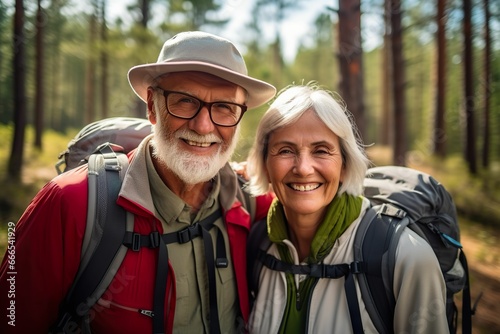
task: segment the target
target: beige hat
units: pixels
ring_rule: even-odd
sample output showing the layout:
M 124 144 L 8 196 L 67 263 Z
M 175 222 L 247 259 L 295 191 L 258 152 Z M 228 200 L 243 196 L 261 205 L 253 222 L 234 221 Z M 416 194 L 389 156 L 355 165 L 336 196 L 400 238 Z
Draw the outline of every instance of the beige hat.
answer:
M 180 33 L 165 42 L 156 63 L 133 66 L 128 73 L 129 83 L 134 91 L 142 100 L 146 101 L 147 89 L 157 77 L 170 72 L 197 71 L 211 74 L 236 84 L 245 89 L 248 94 L 247 107 L 252 108 L 257 107 L 269 101 L 276 94 L 276 88 L 269 84 L 249 76 L 243 57 L 232 43 L 226 39 L 204 32 L 194 31 Z

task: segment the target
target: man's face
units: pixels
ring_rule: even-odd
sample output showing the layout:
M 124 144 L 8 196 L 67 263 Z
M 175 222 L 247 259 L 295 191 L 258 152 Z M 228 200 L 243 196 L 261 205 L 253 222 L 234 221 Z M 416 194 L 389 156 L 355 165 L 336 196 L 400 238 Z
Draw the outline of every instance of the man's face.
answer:
M 184 183 L 192 185 L 211 180 L 229 159 L 234 151 L 237 142 L 235 138 L 239 130 L 239 126 L 229 127 L 216 126 L 212 121 L 208 109 L 204 106 L 193 119 L 182 119 L 167 113 L 165 98 L 160 90 L 148 89 L 148 115 L 151 122 L 154 126 L 154 137 L 153 141 L 154 155 L 158 160 L 181 179 Z M 158 87 L 166 91 L 174 91 L 188 94 L 206 102 L 220 101 L 244 104 L 245 100 L 245 92 L 241 87 L 211 75 L 198 72 L 178 72 L 159 79 Z

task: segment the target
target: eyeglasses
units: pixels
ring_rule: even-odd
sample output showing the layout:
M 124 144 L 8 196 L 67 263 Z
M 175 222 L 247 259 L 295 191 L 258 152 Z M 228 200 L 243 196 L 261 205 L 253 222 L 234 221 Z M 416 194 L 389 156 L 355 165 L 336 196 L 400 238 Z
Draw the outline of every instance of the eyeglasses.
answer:
M 237 125 L 240 121 L 244 113 L 247 109 L 247 106 L 230 102 L 220 101 L 206 102 L 188 94 L 174 91 L 169 91 L 158 88 L 156 88 L 162 92 L 165 98 L 166 108 L 169 114 L 182 119 L 192 119 L 199 113 L 202 107 L 206 106 L 208 110 L 212 122 L 218 126 L 229 127 Z

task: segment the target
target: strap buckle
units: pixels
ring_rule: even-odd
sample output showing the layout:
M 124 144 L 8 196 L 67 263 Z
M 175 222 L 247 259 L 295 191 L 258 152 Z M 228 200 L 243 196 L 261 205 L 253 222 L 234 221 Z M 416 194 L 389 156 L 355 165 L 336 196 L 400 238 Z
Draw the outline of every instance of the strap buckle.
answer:
M 132 239 L 131 248 L 133 251 L 137 252 L 140 250 L 141 244 L 141 240 L 140 242 L 141 236 L 141 235 L 137 233 L 133 233 L 132 235 Z
M 200 224 L 196 223 L 178 232 L 178 243 L 182 244 L 190 241 L 195 237 L 198 235 L 195 233 L 198 229 Z
M 363 267 L 363 262 L 355 261 L 356 262 L 352 262 L 349 267 L 352 274 L 359 274 L 364 272 Z
M 149 237 L 150 239 L 150 248 L 156 248 L 160 246 L 160 235 L 158 231 L 153 231 L 155 232 L 150 233 Z

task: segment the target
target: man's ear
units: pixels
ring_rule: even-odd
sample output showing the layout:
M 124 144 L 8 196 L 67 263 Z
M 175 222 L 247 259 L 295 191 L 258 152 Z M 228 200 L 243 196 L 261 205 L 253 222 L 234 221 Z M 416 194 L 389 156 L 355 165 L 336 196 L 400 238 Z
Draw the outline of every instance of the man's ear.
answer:
M 157 111 L 155 109 L 153 95 L 154 97 L 154 90 L 150 85 L 147 90 L 147 116 L 150 122 L 154 125 L 157 121 L 156 117 L 156 113 Z

